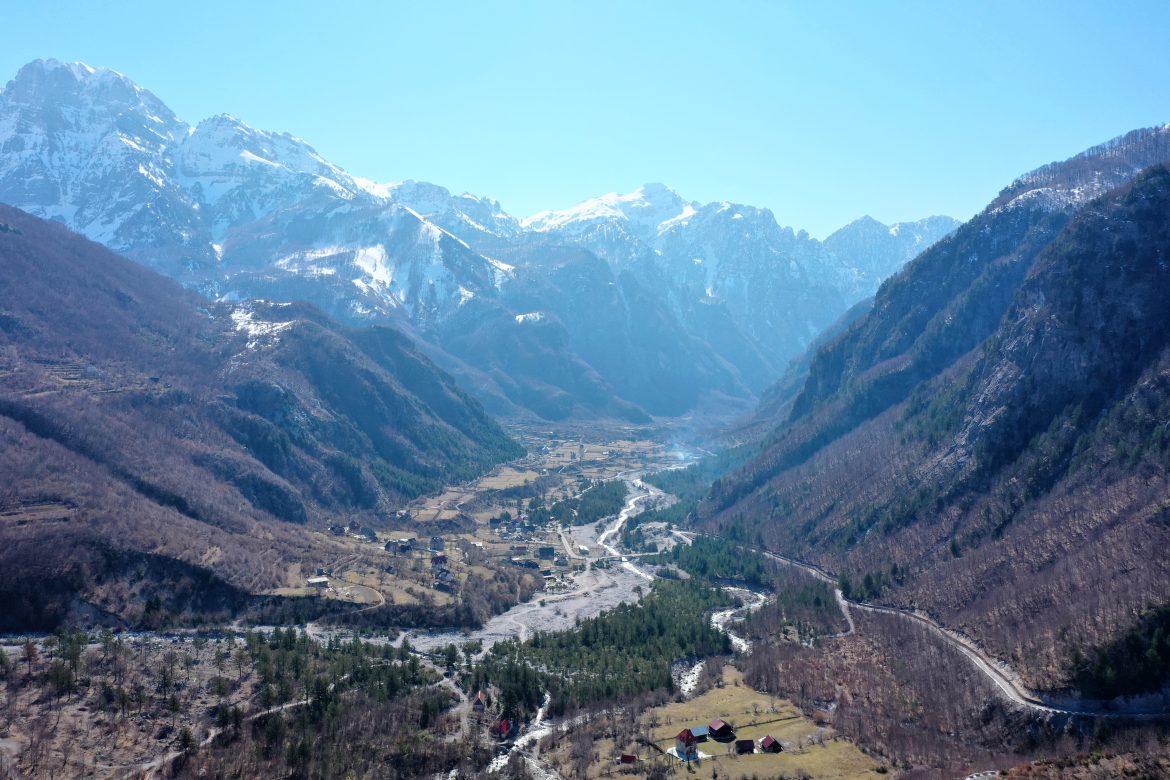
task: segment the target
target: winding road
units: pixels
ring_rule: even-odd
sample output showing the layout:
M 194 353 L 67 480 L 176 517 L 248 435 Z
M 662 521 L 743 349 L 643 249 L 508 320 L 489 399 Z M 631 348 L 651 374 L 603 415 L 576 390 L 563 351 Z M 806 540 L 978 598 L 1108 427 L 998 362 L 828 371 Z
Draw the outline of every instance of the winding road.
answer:
M 848 629 L 834 636 L 839 637 L 854 634 L 856 627 L 851 613 L 852 609 L 875 613 L 893 615 L 919 624 L 963 654 L 1008 700 L 1033 711 L 1066 716 L 1111 717 L 1153 720 L 1170 717 L 1170 710 L 1164 705 L 1153 707 L 1117 705 L 1111 702 L 1084 699 L 1072 701 L 1045 696 L 1024 686 L 1018 673 L 1002 662 L 986 654 L 972 639 L 940 624 L 928 615 L 920 611 L 868 604 L 847 599 L 837 584 L 837 578 L 820 567 L 769 551 L 754 550 L 774 561 L 799 569 L 833 586 L 835 597 Z

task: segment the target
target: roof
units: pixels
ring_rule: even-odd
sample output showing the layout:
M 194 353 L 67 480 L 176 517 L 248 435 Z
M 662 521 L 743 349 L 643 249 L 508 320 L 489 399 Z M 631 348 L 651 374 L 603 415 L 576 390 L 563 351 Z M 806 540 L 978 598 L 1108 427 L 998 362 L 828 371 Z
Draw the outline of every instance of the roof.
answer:
M 329 577 L 325 576 L 317 576 L 306 579 L 309 585 L 322 584 L 327 584 L 329 581 Z
M 706 726 L 694 726 L 689 729 L 696 737 L 700 737 L 705 736 L 709 734 L 709 728 Z
M 697 741 L 696 738 L 691 729 L 688 728 L 681 730 L 675 739 L 682 742 L 685 744 L 691 744 Z
M 715 719 L 709 723 L 709 728 L 711 732 L 715 732 L 731 728 L 731 726 L 721 719 Z

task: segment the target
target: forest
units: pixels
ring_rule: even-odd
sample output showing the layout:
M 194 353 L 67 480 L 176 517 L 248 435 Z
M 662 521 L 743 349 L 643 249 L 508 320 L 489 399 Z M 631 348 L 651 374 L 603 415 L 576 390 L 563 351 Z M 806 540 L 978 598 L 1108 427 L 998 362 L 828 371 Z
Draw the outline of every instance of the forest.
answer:
M 587 525 L 617 514 L 623 506 L 628 492 L 625 482 L 621 480 L 599 481 L 589 483 L 578 496 L 560 500 L 545 508 L 542 498 L 538 495 L 532 498 L 529 508 L 529 521 L 537 525 L 552 521 L 564 526 L 579 525 Z
M 11 765 L 0 755 L 0 776 L 78 776 L 95 756 L 117 769 L 118 756 L 156 756 L 155 763 L 177 777 L 227 776 L 320 778 L 352 775 L 414 776 L 487 761 L 486 748 L 447 739 L 452 692 L 437 685 L 442 677 L 407 645 L 396 647 L 334 637 L 323 644 L 296 630 L 276 628 L 269 633 L 224 631 L 171 637 L 167 641 L 111 633 L 61 632 L 38 642 L 26 641 L 15 658 L 0 652 L 0 678 L 4 695 L 0 702 L 0 730 L 27 739 L 28 746 Z
M 473 670 L 470 688 L 474 690 L 491 683 L 500 689 L 503 716 L 516 716 L 536 710 L 547 691 L 550 697 L 550 713 L 557 715 L 588 705 L 609 702 L 647 692 L 674 693 L 671 665 L 679 659 L 727 653 L 730 649 L 728 637 L 710 625 L 709 611 L 730 604 L 729 596 L 696 582 L 658 581 L 638 604 L 623 604 L 596 617 L 579 621 L 574 631 L 541 633 L 524 642 L 512 640 L 495 645 L 483 662 Z
M 719 537 L 699 536 L 690 544 L 675 545 L 671 550 L 649 559 L 650 563 L 673 564 L 687 573 L 706 581 L 719 580 L 731 580 L 757 587 L 771 587 L 773 580 L 768 563 L 759 553 L 746 549 L 742 545 Z

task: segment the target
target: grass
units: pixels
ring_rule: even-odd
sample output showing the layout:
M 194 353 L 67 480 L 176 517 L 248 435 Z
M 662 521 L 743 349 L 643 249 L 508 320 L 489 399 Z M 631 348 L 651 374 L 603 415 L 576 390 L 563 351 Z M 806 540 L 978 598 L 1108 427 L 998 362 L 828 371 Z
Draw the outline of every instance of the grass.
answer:
M 720 778 L 799 777 L 804 773 L 817 780 L 855 780 L 878 777 L 879 762 L 865 754 L 849 741 L 836 738 L 830 729 L 819 727 L 789 702 L 756 691 L 745 684 L 739 671 L 728 665 L 723 669 L 723 684 L 689 701 L 672 703 L 643 713 L 642 724 L 647 726 L 655 716 L 659 725 L 650 730 L 652 740 L 664 750 L 674 746 L 676 734 L 684 727 L 706 724 L 718 717 L 736 726 L 736 738 L 758 740 L 770 734 L 786 746 L 780 754 L 728 755 L 728 744 L 711 741 L 701 744 L 700 749 L 711 757 L 691 766 L 696 778 L 715 772 Z M 641 745 L 626 745 L 623 751 L 633 752 L 644 760 L 638 765 L 644 773 L 655 761 L 664 761 L 681 776 L 690 773 L 673 758 L 652 758 L 660 754 Z M 598 776 L 615 767 L 612 759 L 621 752 L 610 740 L 595 743 L 599 759 L 589 776 Z
M 520 471 L 511 468 L 505 467 L 500 469 L 499 473 L 481 479 L 478 483 L 479 489 L 494 490 L 501 490 L 520 486 L 536 480 L 539 476 L 537 472 L 532 470 Z

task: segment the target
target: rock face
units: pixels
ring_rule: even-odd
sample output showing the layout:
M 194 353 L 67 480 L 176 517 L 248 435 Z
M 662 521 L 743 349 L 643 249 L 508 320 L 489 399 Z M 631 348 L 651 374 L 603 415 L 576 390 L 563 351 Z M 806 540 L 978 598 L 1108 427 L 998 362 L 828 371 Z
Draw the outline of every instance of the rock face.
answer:
M 387 323 L 405 329 L 495 412 L 546 417 L 613 417 L 633 421 L 700 410 L 725 414 L 745 411 L 785 364 L 852 303 L 872 293 L 883 276 L 954 227 L 946 217 L 888 228 L 870 220 L 845 227 L 824 244 L 778 224 L 770 211 L 730 203 L 692 204 L 663 185 L 647 185 L 628 195 L 610 195 L 520 221 L 492 201 L 418 181 L 379 185 L 351 175 L 325 160 L 300 138 L 257 130 L 226 114 L 190 126 L 175 116 L 158 98 L 117 72 L 49 60 L 30 63 L 0 94 L 0 200 L 66 225 L 215 299 L 307 300 L 351 324 Z
M 1170 290 L 1170 126 L 1132 133 L 1070 160 L 1021 177 L 982 213 L 914 260 L 880 288 L 870 307 L 803 362 L 808 373 L 770 391 L 766 414 L 784 418 L 764 435 L 762 454 L 717 484 L 705 507 L 713 526 L 757 521 L 767 542 L 842 572 L 860 596 L 919 607 L 970 633 L 992 651 L 1022 668 L 1030 684 L 1046 687 L 1084 683 L 1100 695 L 1110 686 L 1087 680 L 1085 668 L 1069 660 L 1105 653 L 1153 606 L 1170 601 L 1170 566 L 1149 552 L 1170 543 L 1164 508 L 1170 491 L 1170 446 L 1164 416 L 1170 408 L 1167 294 Z

